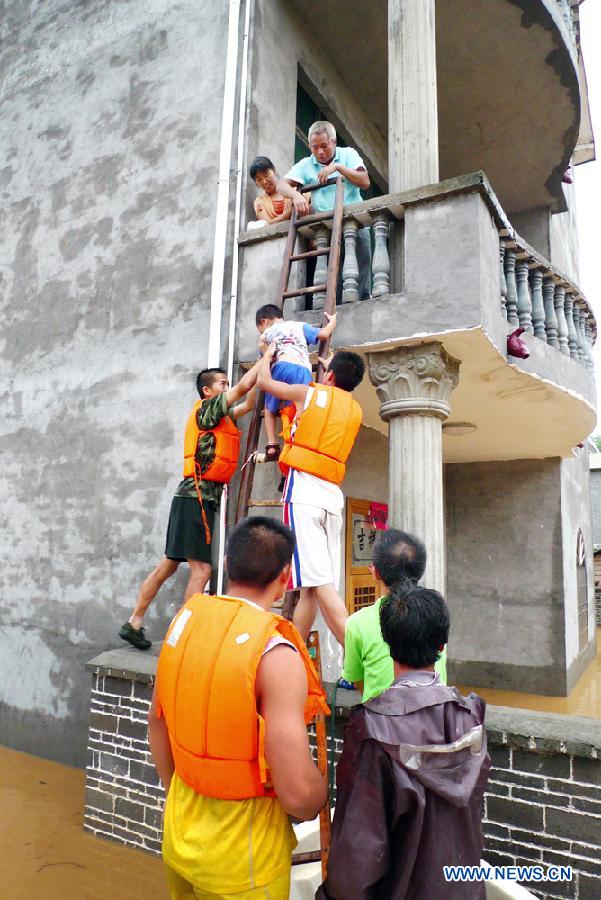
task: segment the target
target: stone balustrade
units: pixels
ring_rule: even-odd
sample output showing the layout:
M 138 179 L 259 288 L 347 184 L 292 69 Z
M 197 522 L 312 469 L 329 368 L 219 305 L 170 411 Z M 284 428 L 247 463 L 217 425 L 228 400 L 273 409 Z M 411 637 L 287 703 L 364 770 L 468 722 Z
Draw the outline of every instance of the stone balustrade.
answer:
M 592 347 L 596 336 L 596 324 L 592 311 L 579 289 L 532 249 L 511 228 L 499 207 L 497 222 L 500 234 L 501 292 L 501 310 L 509 325 L 519 327 L 593 371 Z M 342 267 L 342 304 L 358 302 L 359 269 L 356 246 L 358 228 L 371 225 L 373 235 L 371 297 L 386 298 L 391 292 L 390 234 L 391 222 L 402 217 L 392 201 L 394 194 L 345 209 L 343 228 L 344 259 Z M 329 235 L 327 227 L 321 225 L 300 230 L 315 241 L 318 249 L 328 247 Z M 317 257 L 313 284 L 322 284 L 326 281 L 327 261 L 326 255 Z M 312 308 L 323 308 L 326 294 L 315 293 Z M 302 296 L 300 312 L 310 308 L 311 301 Z
M 506 228 L 500 228 L 500 305 L 502 313 L 510 326 L 523 328 L 530 334 L 580 363 L 589 370 L 593 369 L 592 347 L 596 336 L 596 325 L 593 313 L 579 289 L 521 240 L 519 236 Z
M 357 235 L 360 228 L 372 226 L 372 254 L 370 280 L 370 297 L 383 297 L 391 293 L 391 269 L 389 243 L 391 211 L 381 207 L 381 198 L 376 198 L 371 208 L 369 202 L 352 207 L 353 212 L 345 210 L 342 235 L 342 304 L 356 303 L 361 299 L 359 295 L 360 273 L 357 252 Z M 329 246 L 330 231 L 327 225 L 319 224 L 311 226 L 301 226 L 298 231 L 308 239 L 314 241 L 317 250 L 324 250 Z M 315 292 L 311 298 L 306 295 L 298 299 L 297 311 L 302 312 L 308 309 L 322 309 L 325 304 L 325 292 Z M 312 282 L 314 286 L 324 284 L 327 276 L 328 255 L 319 255 L 317 259 Z
M 370 228 L 372 249 L 370 299 L 398 306 L 399 297 L 414 298 L 400 319 L 396 310 L 390 321 L 390 333 L 381 333 L 382 316 L 378 319 L 380 331 L 362 332 L 362 341 L 398 338 L 416 334 L 437 334 L 481 321 L 500 347 L 503 320 L 509 331 L 520 327 L 557 353 L 570 358 L 592 374 L 592 348 L 596 340 L 597 328 L 594 314 L 577 285 L 534 249 L 514 230 L 484 174 L 479 172 L 401 193 L 389 194 L 344 207 L 342 235 L 341 288 L 337 301 L 344 307 L 360 307 L 358 249 L 360 229 Z M 449 254 L 438 230 L 450 203 L 456 205 L 458 213 L 476 191 L 482 197 L 490 215 L 490 240 L 499 240 L 499 288 L 495 299 L 494 270 L 490 296 L 481 295 L 478 299 L 488 307 L 488 313 L 467 310 L 454 289 L 457 260 L 470 271 L 471 264 L 459 253 L 460 239 L 451 229 L 448 235 Z M 247 304 L 249 320 L 254 311 L 257 296 L 268 295 L 279 274 L 288 222 L 242 233 L 239 240 L 244 252 L 241 282 L 242 308 Z M 319 251 L 329 247 L 330 224 L 300 222 L 299 233 L 305 241 L 313 241 Z M 484 273 L 494 262 L 483 249 L 488 239 L 488 225 L 482 224 L 482 244 L 476 228 L 470 231 L 474 254 L 481 259 Z M 324 308 L 325 296 L 321 293 L 300 295 L 296 301 L 296 315 Z M 324 284 L 326 277 L 328 254 L 316 256 L 315 272 L 308 284 Z M 293 271 L 293 287 L 302 290 L 307 285 L 304 259 Z M 428 258 L 432 276 L 432 291 L 422 269 L 422 258 Z M 250 360 L 255 349 L 248 346 L 241 351 Z M 437 253 L 432 254 L 433 241 L 437 241 Z M 351 345 L 353 335 L 347 335 L 346 344 Z M 248 329 L 241 329 L 243 340 Z

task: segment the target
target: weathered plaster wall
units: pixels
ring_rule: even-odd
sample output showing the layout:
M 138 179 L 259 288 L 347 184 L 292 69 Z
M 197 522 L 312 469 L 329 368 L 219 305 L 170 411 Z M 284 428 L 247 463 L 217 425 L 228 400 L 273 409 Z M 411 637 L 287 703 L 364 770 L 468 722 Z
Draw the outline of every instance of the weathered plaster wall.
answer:
M 562 559 L 565 605 L 565 640 L 567 668 L 574 667 L 569 683 L 576 681 L 586 664 L 594 655 L 595 625 L 593 551 L 588 454 L 586 449 L 581 449 L 575 458 L 561 460 L 561 508 L 562 530 Z M 577 543 L 579 530 L 582 530 L 585 545 L 589 612 L 588 619 L 589 623 L 588 638 L 591 645 L 580 654 L 579 645 L 577 571 Z
M 592 522 L 592 537 L 595 549 L 601 547 L 601 469 L 591 469 L 589 476 L 590 482 L 591 508 Z
M 550 262 L 551 258 L 550 235 L 550 226 L 551 214 L 548 206 L 517 213 L 512 214 L 511 223 L 520 236 Z
M 449 652 L 451 681 L 523 691 L 525 683 L 535 693 L 562 694 L 566 679 L 564 632 L 564 580 L 562 562 L 562 524 L 559 459 L 447 465 L 445 471 L 448 564 L 447 593 L 453 622 Z
M 574 185 L 561 184 L 568 211 L 552 215 L 548 207 L 539 208 L 513 214 L 511 218 L 512 225 L 521 236 L 564 274 L 578 285 L 579 278 L 579 254 L 575 190 Z
M 102 649 L 118 644 L 117 630 L 130 611 L 140 580 L 162 554 L 170 499 L 179 476 L 182 425 L 195 396 L 193 376 L 205 363 L 214 210 L 218 157 L 205 149 L 219 144 L 228 5 L 148 0 L 143 3 L 53 1 L 4 4 L 0 13 L 0 75 L 1 295 L 0 299 L 2 400 L 0 492 L 5 551 L 0 569 L 0 730 L 2 743 L 72 763 L 83 762 L 90 688 L 83 664 Z M 184 572 L 162 591 L 148 624 L 151 636 L 160 636 L 183 593 Z
M 550 217 L 550 259 L 556 267 L 577 284 L 579 283 L 579 259 L 578 228 L 575 189 L 574 185 L 562 184 L 568 207 L 567 211 Z M 578 173 L 576 168 L 574 175 L 577 179 Z

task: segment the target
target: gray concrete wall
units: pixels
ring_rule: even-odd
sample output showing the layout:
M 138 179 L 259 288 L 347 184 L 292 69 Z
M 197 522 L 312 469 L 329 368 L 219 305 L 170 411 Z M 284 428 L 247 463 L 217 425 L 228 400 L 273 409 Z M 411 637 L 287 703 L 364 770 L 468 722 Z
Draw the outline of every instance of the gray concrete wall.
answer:
M 568 687 L 572 686 L 594 654 L 595 640 L 594 578 L 593 569 L 593 549 L 588 452 L 584 448 L 576 451 L 577 457 L 561 460 L 561 510 L 562 532 L 562 560 L 564 584 L 566 661 L 569 672 Z M 579 530 L 583 533 L 586 558 L 588 601 L 588 632 L 589 646 L 581 652 L 579 646 L 577 571 L 577 543 Z
M 447 465 L 445 470 L 448 562 L 447 595 L 452 617 L 451 639 L 449 647 L 450 677 L 453 682 L 523 691 L 525 683 L 533 693 L 562 694 L 566 683 L 564 632 L 564 581 L 562 559 L 562 529 L 560 460 L 549 459 Z
M 550 229 L 551 214 L 548 206 L 512 214 L 512 224 L 518 234 L 543 256 L 550 261 L 551 260 Z
M 575 189 L 574 185 L 563 184 L 562 186 L 568 207 L 567 211 L 550 217 L 550 261 L 563 273 L 577 284 L 579 283 L 579 252 Z M 575 172 L 574 177 L 579 177 L 577 168 Z
M 601 470 L 590 470 L 590 477 L 591 510 L 592 516 L 592 537 L 595 547 L 601 547 Z
M 5 551 L 0 572 L 0 731 L 2 743 L 71 763 L 82 764 L 89 703 L 89 680 L 83 664 L 102 649 L 118 644 L 117 629 L 128 616 L 141 578 L 162 555 L 170 499 L 180 476 L 182 428 L 195 396 L 193 374 L 206 363 L 209 293 L 228 5 L 169 0 L 23 3 L 4 4 L 0 18 L 2 44 L 0 110 L 2 293 L 0 300 L 2 403 L 0 490 Z M 151 636 L 160 635 L 182 596 L 184 572 L 162 591 L 148 624 Z

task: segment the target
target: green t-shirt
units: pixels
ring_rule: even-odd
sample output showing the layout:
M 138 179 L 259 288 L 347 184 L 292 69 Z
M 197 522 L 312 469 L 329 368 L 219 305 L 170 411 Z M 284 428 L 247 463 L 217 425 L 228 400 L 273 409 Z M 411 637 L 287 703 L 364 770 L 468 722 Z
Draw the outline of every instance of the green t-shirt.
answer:
M 379 695 L 390 687 L 394 679 L 394 667 L 388 646 L 382 638 L 379 614 L 382 597 L 371 606 L 363 608 L 350 616 L 346 623 L 344 664 L 342 677 L 351 682 L 363 682 L 363 702 Z M 434 667 L 442 683 L 446 684 L 446 648 Z
M 214 429 L 224 417 L 232 412 L 227 406 L 227 393 L 222 393 L 203 401 L 197 412 L 197 423 L 200 430 Z M 214 434 L 205 434 L 200 439 L 197 446 L 196 459 L 200 465 L 201 474 L 213 461 L 215 453 L 215 444 L 216 440 Z M 217 505 L 220 501 L 223 485 L 217 482 L 201 480 L 200 485 L 203 502 L 211 502 Z M 197 494 L 194 477 L 190 476 L 180 482 L 175 492 L 175 496 L 197 499 Z

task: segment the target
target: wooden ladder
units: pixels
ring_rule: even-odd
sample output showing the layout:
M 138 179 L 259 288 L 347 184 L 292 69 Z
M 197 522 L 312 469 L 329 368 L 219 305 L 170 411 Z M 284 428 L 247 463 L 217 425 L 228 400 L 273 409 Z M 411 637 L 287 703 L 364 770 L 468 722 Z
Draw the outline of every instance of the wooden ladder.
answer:
M 299 218 L 293 210 L 274 304 L 283 311 L 285 299 L 326 291 L 324 312 L 331 315 L 335 312 L 337 285 L 339 271 L 344 201 L 344 180 L 340 177 L 334 181 L 330 180 L 326 185 L 313 183 L 300 188 L 301 193 L 309 193 L 335 183 L 335 202 L 332 211 L 315 213 Z M 259 391 L 249 429 L 245 453 L 246 464 L 243 469 L 236 512 L 236 522 L 245 517 L 250 507 L 279 507 L 282 501 L 251 500 L 255 466 L 254 455 L 258 447 L 264 404 L 264 393 Z M 292 263 L 328 254 L 327 282 L 295 290 L 288 290 Z M 321 861 L 322 877 L 326 878 L 327 862 L 331 840 L 330 799 L 319 813 L 320 827 L 320 850 L 293 854 L 292 865 Z M 330 244 L 327 248 L 294 253 L 299 227 L 332 220 Z M 316 751 L 318 768 L 329 784 L 326 720 L 324 714 L 318 714 L 315 719 Z M 309 635 L 308 646 L 318 674 L 321 679 L 321 664 L 318 633 L 314 631 Z M 325 359 L 328 355 L 330 342 L 329 338 L 319 343 L 318 356 Z M 318 363 L 316 382 L 322 382 L 325 373 L 323 365 Z M 324 314 L 322 326 L 328 321 Z
M 331 211 L 310 214 L 298 219 L 294 208 L 292 215 L 284 253 L 283 262 L 274 303 L 283 312 L 284 300 L 294 297 L 326 291 L 324 313 L 332 315 L 336 308 L 336 292 L 339 271 L 344 201 L 344 180 L 339 177 L 336 181 L 335 205 Z M 245 517 L 250 507 L 272 507 L 280 505 L 280 501 L 263 501 L 251 499 L 255 468 L 254 455 L 257 449 L 260 435 L 264 402 L 264 392 L 259 392 L 249 427 L 244 458 L 246 462 L 242 472 L 235 518 L 236 522 Z M 329 254 L 326 282 L 295 290 L 288 290 L 292 262 Z M 295 248 L 299 227 L 328 221 L 333 220 L 329 247 L 295 254 Z M 325 185 L 314 183 L 299 188 L 301 193 L 312 192 L 333 184 L 331 180 Z M 318 356 L 326 358 L 329 351 L 329 339 L 319 342 Z M 323 381 L 324 371 L 322 364 L 318 362 L 317 381 Z M 328 322 L 324 314 L 322 326 Z

